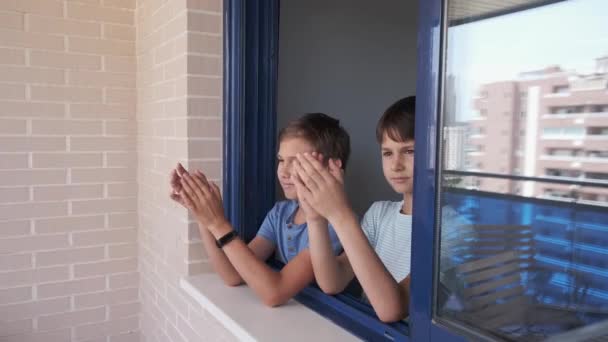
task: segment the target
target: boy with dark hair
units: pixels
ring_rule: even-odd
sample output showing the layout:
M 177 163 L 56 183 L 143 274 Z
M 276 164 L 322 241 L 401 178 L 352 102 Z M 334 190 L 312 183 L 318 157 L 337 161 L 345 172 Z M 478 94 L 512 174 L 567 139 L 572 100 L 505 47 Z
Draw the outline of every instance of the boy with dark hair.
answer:
M 415 97 L 411 96 L 400 100 L 389 107 L 379 121 L 376 130 L 377 139 L 381 146 L 382 165 L 385 178 L 394 190 L 403 195 L 403 200 L 398 202 L 385 201 L 375 202 L 366 213 L 360 224 L 344 193 L 342 177 L 333 161 L 329 160 L 329 168 L 323 167 L 316 153 L 299 153 L 293 179 L 303 206 L 309 207 L 334 227 L 345 251 L 337 257 L 330 250 L 330 234 L 321 223 L 313 224 L 309 222 L 310 250 L 315 277 L 322 290 L 329 294 L 341 293 L 354 277 L 358 278 L 367 298 L 382 321 L 389 322 L 401 320 L 407 316 L 409 304 L 410 263 L 413 190 L 414 136 L 415 114 Z
M 291 122 L 279 133 L 279 144 L 277 174 L 279 182 L 287 200 L 276 203 L 266 217 L 254 239 L 247 244 L 239 239 L 224 215 L 220 191 L 217 185 L 208 181 L 203 173 L 197 170 L 191 174 L 179 164 L 171 176 L 171 198 L 190 210 L 197 219 L 202 240 L 207 254 L 213 267 L 227 285 L 232 286 L 247 283 L 266 305 L 273 307 L 283 304 L 305 287 L 315 278 L 308 248 L 308 222 L 315 222 L 312 211 L 304 212 L 298 201 L 297 193 L 292 180 L 293 165 L 297 154 L 321 151 L 340 169 L 346 164 L 350 153 L 350 145 L 348 133 L 340 126 L 339 121 L 321 113 L 311 113 Z M 334 231 L 325 221 L 325 226 L 313 228 L 327 231 L 329 247 L 333 254 L 339 252 L 341 247 Z M 264 263 L 275 251 L 280 260 L 286 264 L 281 271 L 275 271 Z

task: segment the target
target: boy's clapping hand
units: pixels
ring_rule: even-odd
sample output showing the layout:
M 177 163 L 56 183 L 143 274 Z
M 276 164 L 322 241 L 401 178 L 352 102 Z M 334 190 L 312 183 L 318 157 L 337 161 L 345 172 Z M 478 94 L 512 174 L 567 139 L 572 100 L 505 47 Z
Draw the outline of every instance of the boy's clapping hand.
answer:
M 294 172 L 298 175 L 294 179 L 300 198 L 313 208 L 317 212 L 324 217 L 332 221 L 332 216 L 338 215 L 349 208 L 343 186 L 343 172 L 338 163 L 331 158 L 328 162 L 328 167 L 324 167 L 320 161 L 313 155 L 306 153 L 297 155 L 297 163 L 294 164 Z
M 171 180 L 172 190 L 171 198 L 183 205 L 193 213 L 198 221 L 210 231 L 214 236 L 221 235 L 228 222 L 225 217 L 223 207 L 221 194 L 218 186 L 214 182 L 209 182 L 203 173 L 197 169 L 192 175 L 179 164 L 177 168 L 173 173 Z

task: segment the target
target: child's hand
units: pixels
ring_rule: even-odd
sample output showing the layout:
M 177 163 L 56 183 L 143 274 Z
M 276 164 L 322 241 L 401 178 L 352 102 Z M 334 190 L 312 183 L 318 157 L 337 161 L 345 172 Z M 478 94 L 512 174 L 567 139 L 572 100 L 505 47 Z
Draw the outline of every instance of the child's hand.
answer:
M 335 161 L 331 160 L 329 164 L 329 169 L 324 167 L 321 162 L 309 154 L 297 154 L 297 163 L 294 164 L 294 170 L 298 177 L 294 181 L 299 190 L 304 200 L 316 211 L 321 215 L 331 221 L 332 216 L 339 214 L 350 209 L 343 188 L 343 174 Z
M 299 181 L 298 183 L 298 176 L 294 171 L 291 176 L 296 188 L 299 203 L 304 212 L 307 223 L 316 222 L 326 222 L 327 220 L 322 216 L 315 210 L 314 210 L 310 204 L 306 199 L 303 193 L 304 187 L 299 185 L 303 182 Z M 322 155 L 318 155 L 313 152 L 313 157 L 318 158 L 316 159 L 322 160 Z
M 180 163 L 178 163 L 176 168 L 171 171 L 170 178 L 170 183 L 171 187 L 170 196 L 171 199 L 185 207 L 186 207 L 182 197 L 181 197 L 180 193 L 182 189 L 181 180 L 181 175 L 186 171 Z
M 224 215 L 222 200 L 219 188 L 214 182 L 208 182 L 204 174 L 200 171 L 196 171 L 194 176 L 183 170 L 181 181 L 182 188 L 180 194 L 186 206 L 196 217 L 199 222 L 208 229 L 214 236 L 221 235 L 220 229 L 226 226 L 227 221 Z

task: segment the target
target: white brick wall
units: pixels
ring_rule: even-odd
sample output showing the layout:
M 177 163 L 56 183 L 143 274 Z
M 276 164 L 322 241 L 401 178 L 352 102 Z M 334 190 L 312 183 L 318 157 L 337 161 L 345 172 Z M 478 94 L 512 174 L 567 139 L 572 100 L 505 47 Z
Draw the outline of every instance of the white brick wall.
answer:
M 108 1 L 94 0 L 85 2 L 46 0 L 14 0 L 0 2 L 0 341 L 139 341 L 139 319 L 136 216 L 136 173 L 135 114 L 135 0 Z
M 192 274 L 207 270 L 206 258 L 198 234 L 185 210 L 172 203 L 168 197 L 169 170 L 179 161 L 190 167 L 202 167 L 218 182 L 221 175 L 221 145 L 222 39 L 221 35 L 222 13 L 221 0 L 199 1 L 166 1 L 140 0 L 136 9 L 138 88 L 138 179 L 139 187 L 138 208 L 140 223 L 138 234 L 140 275 L 141 320 L 142 334 L 147 341 L 211 341 L 234 340 L 233 336 L 211 316 L 179 289 L 179 277 Z

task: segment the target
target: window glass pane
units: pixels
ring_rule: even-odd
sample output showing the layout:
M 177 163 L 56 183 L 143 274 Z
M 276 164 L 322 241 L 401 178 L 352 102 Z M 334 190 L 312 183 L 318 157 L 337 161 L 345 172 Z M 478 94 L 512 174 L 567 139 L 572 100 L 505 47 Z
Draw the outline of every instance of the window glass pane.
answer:
M 448 19 L 444 97 L 442 159 L 439 215 L 440 243 L 435 312 L 438 317 L 475 331 L 512 340 L 537 340 L 568 333 L 592 324 L 608 325 L 608 29 L 605 16 L 608 11 L 608 2 L 601 0 L 541 1 L 458 1 L 448 1 Z

